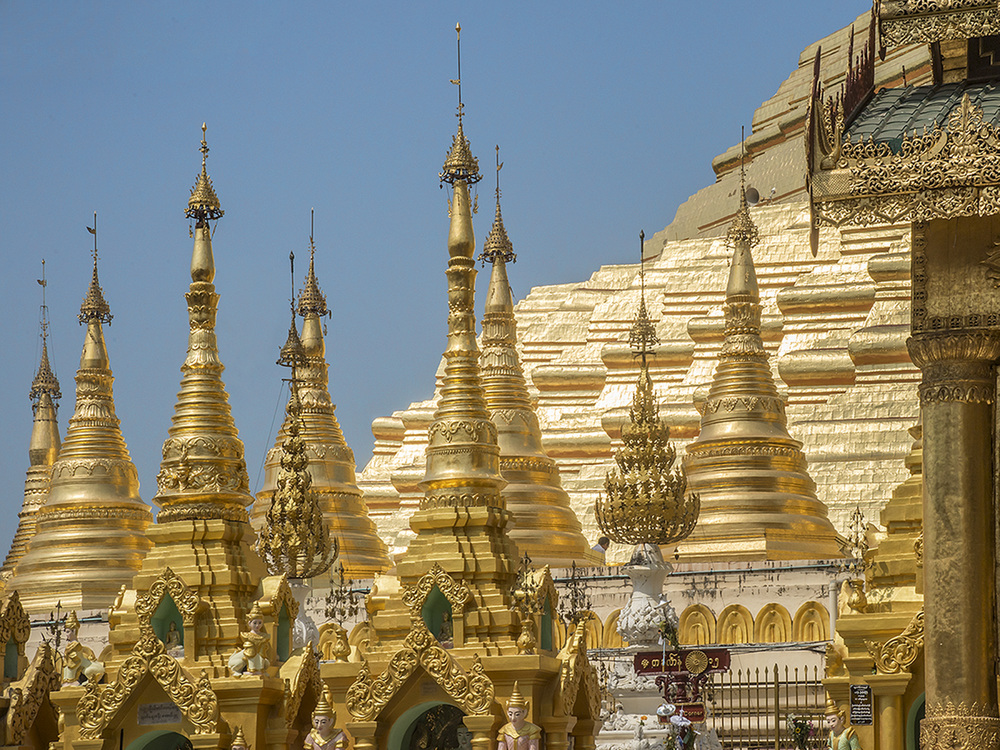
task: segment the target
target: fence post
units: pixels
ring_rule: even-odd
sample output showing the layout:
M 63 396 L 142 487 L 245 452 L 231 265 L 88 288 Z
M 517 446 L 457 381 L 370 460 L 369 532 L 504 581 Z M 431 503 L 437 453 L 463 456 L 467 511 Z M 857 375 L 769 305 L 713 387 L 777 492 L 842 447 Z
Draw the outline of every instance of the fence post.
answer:
M 777 662 L 774 665 L 774 676 L 773 680 L 774 688 L 774 750 L 780 750 L 780 707 L 779 684 L 779 670 Z

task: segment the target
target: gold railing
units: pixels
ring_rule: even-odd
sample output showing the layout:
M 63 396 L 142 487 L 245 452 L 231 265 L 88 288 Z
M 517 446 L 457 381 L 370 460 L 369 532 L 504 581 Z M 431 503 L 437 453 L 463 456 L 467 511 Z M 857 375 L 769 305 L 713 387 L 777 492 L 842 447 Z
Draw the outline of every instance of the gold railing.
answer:
M 801 717 L 811 725 L 813 732 L 804 745 L 809 750 L 827 748 L 823 723 L 825 693 L 821 681 L 822 675 L 816 666 L 790 669 L 787 665 L 781 668 L 776 664 L 772 667 L 741 669 L 713 676 L 708 697 L 708 726 L 716 730 L 725 750 L 795 750 L 800 747 L 793 738 L 790 716 Z

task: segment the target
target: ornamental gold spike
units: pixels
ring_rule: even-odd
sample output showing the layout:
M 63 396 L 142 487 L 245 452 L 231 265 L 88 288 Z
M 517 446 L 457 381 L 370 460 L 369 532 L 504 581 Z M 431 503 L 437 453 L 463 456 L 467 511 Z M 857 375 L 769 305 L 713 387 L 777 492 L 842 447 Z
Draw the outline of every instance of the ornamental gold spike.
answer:
M 308 469 L 309 460 L 302 436 L 301 404 L 299 399 L 297 369 L 305 363 L 306 355 L 297 331 L 294 293 L 291 302 L 291 324 L 288 338 L 281 350 L 277 364 L 291 368 L 290 396 L 286 409 L 285 436 L 281 448 L 277 487 L 257 538 L 257 549 L 272 575 L 285 575 L 292 579 L 312 578 L 327 571 L 337 556 L 339 548 L 336 539 L 331 539 L 321 506 L 311 488 L 312 479 Z M 293 291 L 294 289 L 294 253 L 289 254 Z
M 215 328 L 219 297 L 214 285 L 215 266 L 209 222 L 223 215 L 204 168 L 208 151 L 203 125 L 202 154 L 202 180 L 195 186 L 187 213 L 188 217 L 196 220 L 191 265 L 191 282 L 186 296 L 189 320 L 189 339 L 187 355 L 181 368 L 182 378 L 168 437 L 164 443 L 160 471 L 157 476 L 158 492 L 152 500 L 162 508 L 157 519 L 160 524 L 177 520 L 221 518 L 233 521 L 247 521 L 245 507 L 251 504 L 243 446 L 232 416 L 222 375 L 224 368 L 219 355 Z
M 562 567 L 585 560 L 589 548 L 567 494 L 561 485 L 558 467 L 543 449 L 539 422 L 531 404 L 517 349 L 517 327 L 506 263 L 515 261 L 515 255 L 501 218 L 499 180 L 496 192 L 496 217 L 479 259 L 493 264 L 482 323 L 482 348 L 480 366 L 484 396 L 498 434 L 501 473 L 508 483 L 501 492 L 516 523 L 508 533 L 522 554 L 528 554 L 536 563 Z M 497 149 L 497 173 L 501 166 Z
M 616 542 L 630 544 L 675 544 L 690 535 L 699 517 L 700 500 L 698 495 L 687 491 L 687 478 L 682 467 L 674 468 L 676 450 L 670 440 L 669 427 L 659 417 L 653 386 L 648 372 L 647 357 L 659 341 L 647 312 L 644 297 L 644 268 L 641 262 L 640 275 L 641 285 L 640 308 L 629 334 L 629 341 L 635 356 L 641 357 L 640 372 L 627 423 L 622 428 L 623 446 L 615 452 L 616 467 L 606 473 L 604 495 L 599 496 L 595 506 L 597 522 L 603 532 Z M 640 231 L 640 258 L 644 235 Z

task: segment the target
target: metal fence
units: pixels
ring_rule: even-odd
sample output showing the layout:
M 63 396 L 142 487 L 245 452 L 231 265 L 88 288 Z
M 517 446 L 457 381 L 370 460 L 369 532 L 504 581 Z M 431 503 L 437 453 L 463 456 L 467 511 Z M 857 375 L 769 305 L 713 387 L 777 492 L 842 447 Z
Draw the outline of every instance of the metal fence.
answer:
M 717 733 L 725 750 L 794 750 L 803 746 L 809 750 L 826 748 L 824 725 L 825 691 L 821 682 L 822 675 L 817 666 L 790 669 L 787 665 L 781 668 L 776 664 L 772 667 L 736 670 L 714 676 L 707 697 L 709 712 L 708 723 Z M 793 735 L 793 722 L 796 718 L 802 727 L 811 728 L 811 736 L 802 738 L 804 745 L 797 744 Z

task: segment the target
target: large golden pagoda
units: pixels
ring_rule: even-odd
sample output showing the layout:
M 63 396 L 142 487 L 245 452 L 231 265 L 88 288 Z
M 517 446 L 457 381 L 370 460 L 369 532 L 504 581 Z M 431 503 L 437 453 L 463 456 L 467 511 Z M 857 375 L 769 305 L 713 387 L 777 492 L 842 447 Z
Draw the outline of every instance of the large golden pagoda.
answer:
M 361 493 L 356 484 L 354 453 L 347 444 L 335 415 L 335 408 L 329 392 L 329 379 L 322 319 L 329 314 L 326 298 L 319 287 L 315 271 L 315 248 L 310 238 L 310 261 L 304 287 L 300 292 L 297 309 L 303 320 L 301 340 L 305 358 L 296 368 L 301 413 L 302 437 L 308 458 L 308 470 L 311 477 L 311 490 L 322 504 L 324 520 L 340 545 L 340 561 L 346 576 L 353 578 L 372 578 L 390 567 L 385 544 L 378 536 Z M 286 417 L 273 448 L 265 459 L 265 480 L 251 512 L 252 524 L 259 529 L 276 490 L 280 459 L 280 446 L 287 436 L 290 417 Z
M 163 453 L 155 501 L 162 509 L 147 535 L 153 546 L 129 588 L 123 587 L 108 614 L 111 644 L 104 684 L 64 685 L 53 697 L 65 716 L 61 748 L 94 748 L 110 742 L 127 744 L 148 732 L 151 725 L 180 739 L 189 737 L 198 747 L 227 748 L 238 730 L 254 750 L 285 748 L 304 739 L 311 709 L 321 691 L 314 652 L 291 654 L 291 626 L 299 609 L 284 576 L 268 576 L 264 564 L 252 547 L 253 535 L 246 508 L 252 504 L 241 443 L 229 407 L 215 333 L 218 300 L 210 223 L 224 214 L 204 165 L 209 148 L 202 137 L 202 169 L 188 202 L 187 215 L 195 221 L 190 285 L 187 298 L 190 330 L 180 389 Z
M 507 483 L 502 492 L 507 508 L 513 516 L 513 528 L 508 532 L 520 553 L 529 555 L 534 564 L 561 567 L 584 563 L 591 553 L 579 521 L 570 507 L 569 497 L 560 484 L 558 468 L 542 447 L 541 432 L 537 417 L 531 405 L 517 349 L 517 333 L 513 300 L 507 274 L 507 264 L 516 258 L 501 215 L 499 181 L 497 185 L 495 218 L 480 259 L 493 265 L 482 324 L 482 353 L 480 359 L 482 386 L 488 408 L 497 431 L 501 473 Z
M 50 365 L 48 351 L 48 331 L 47 308 L 44 301 L 45 278 L 39 281 L 43 287 L 42 317 L 41 324 L 42 350 L 39 365 L 30 390 L 34 417 L 29 449 L 29 466 L 25 482 L 24 498 L 17 528 L 6 558 L 0 571 L 0 578 L 9 578 L 13 573 L 15 566 L 25 553 L 30 539 L 34 536 L 37 525 L 37 514 L 48 494 L 52 466 L 57 457 L 61 445 L 57 419 L 58 404 L 61 394 L 58 380 Z
M 786 428 L 785 405 L 776 388 L 761 337 L 761 310 L 759 290 L 751 250 L 759 241 L 759 233 L 749 214 L 745 186 L 740 184 L 740 207 L 727 235 L 727 243 L 733 250 L 724 306 L 725 330 L 722 349 L 712 385 L 702 409 L 701 432 L 687 447 L 685 464 L 690 490 L 701 497 L 701 515 L 691 536 L 677 548 L 683 560 L 826 559 L 841 557 L 837 534 L 827 516 L 826 507 L 815 497 L 815 485 L 808 473 L 800 442 L 791 438 Z
M 112 316 L 98 279 L 96 228 L 92 278 L 78 318 L 87 329 L 76 381 L 76 408 L 52 468 L 48 494 L 35 519 L 36 530 L 8 585 L 19 592 L 22 605 L 29 614 L 46 614 L 60 603 L 65 609 L 104 610 L 122 585 L 130 581 L 151 544 L 145 533 L 152 519 L 148 506 L 140 499 L 137 471 L 131 460 L 115 412 L 112 386 L 113 378 L 102 326 L 111 322 Z M 50 456 L 53 449 L 50 423 L 42 440 L 44 453 Z
M 517 550 L 507 533 L 510 516 L 505 503 L 496 428 L 490 417 L 480 378 L 474 302 L 475 259 L 470 187 L 481 179 L 463 129 L 461 99 L 459 95 L 459 125 L 440 178 L 451 186 L 448 279 L 448 341 L 441 397 L 430 428 L 421 507 L 409 520 L 416 537 L 397 562 L 398 578 L 379 578 L 368 602 L 373 633 L 360 663 L 324 663 L 323 676 L 335 696 L 346 694 L 347 726 L 357 750 L 387 750 L 398 747 L 403 738 L 435 727 L 443 747 L 461 723 L 471 732 L 473 747 L 485 750 L 493 745 L 509 697 L 519 689 L 528 701 L 529 720 L 545 729 L 547 748 L 594 748 L 599 701 L 595 670 L 588 664 L 581 626 L 557 654 L 552 630 L 556 595 L 548 574 L 517 576 Z M 514 608 L 518 591 L 526 606 Z

